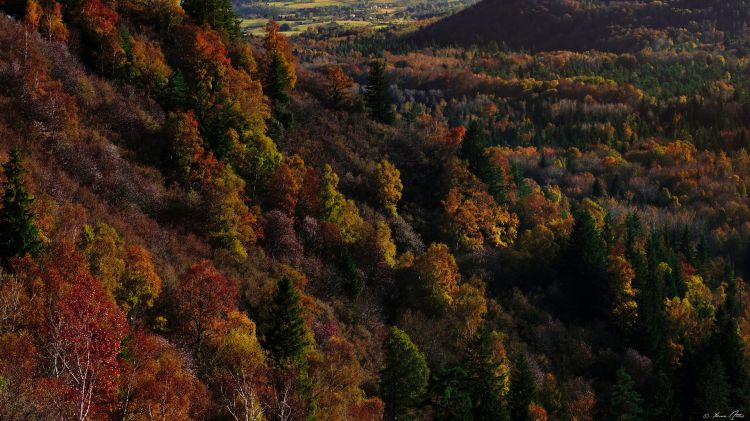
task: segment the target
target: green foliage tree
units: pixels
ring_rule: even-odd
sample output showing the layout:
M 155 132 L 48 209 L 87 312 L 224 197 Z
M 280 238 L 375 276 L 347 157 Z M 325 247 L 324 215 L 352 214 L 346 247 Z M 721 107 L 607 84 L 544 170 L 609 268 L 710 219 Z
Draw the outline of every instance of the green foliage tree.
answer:
M 305 354 L 310 344 L 306 332 L 303 315 L 303 310 L 300 300 L 300 295 L 296 290 L 289 278 L 283 277 L 279 281 L 275 290 L 269 316 L 269 325 L 265 337 L 264 346 L 270 353 L 272 361 L 279 366 L 305 367 Z
M 724 367 L 719 357 L 717 355 L 711 363 L 705 366 L 699 376 L 694 404 L 696 414 L 712 413 L 719 412 L 731 412 L 730 403 L 730 389 Z
M 469 373 L 462 367 L 454 367 L 450 369 L 444 370 L 437 374 L 431 384 L 432 403 L 436 409 L 435 419 L 439 421 L 469 421 L 474 419 L 472 413 L 474 402 L 470 381 Z
M 176 70 L 169 79 L 167 87 L 165 102 L 168 109 L 185 109 L 188 105 L 189 95 L 188 86 L 181 71 L 180 70 Z
M 467 367 L 470 375 L 474 406 L 473 411 L 473 419 L 488 419 L 509 420 L 508 408 L 506 400 L 509 390 L 509 364 L 501 340 L 501 335 L 492 331 L 486 327 L 482 327 L 469 345 Z
M 611 402 L 611 408 L 613 419 L 619 421 L 638 421 L 643 419 L 642 398 L 635 389 L 635 384 L 632 378 L 624 368 L 620 368 L 617 373 L 617 380 L 612 391 Z
M 28 255 L 36 256 L 42 251 L 42 244 L 39 231 L 34 221 L 34 215 L 30 208 L 34 199 L 27 191 L 23 181 L 23 175 L 25 171 L 18 148 L 12 148 L 9 159 L 2 167 L 5 178 L 3 185 L 2 209 L 0 207 L 0 259 L 6 263 L 11 257 Z
M 589 210 L 582 208 L 577 211 L 574 229 L 570 237 L 566 259 L 566 264 L 568 268 L 568 283 L 572 297 L 571 302 L 576 304 L 576 312 L 580 315 L 590 315 L 597 314 L 607 308 L 607 298 L 609 294 L 607 279 L 607 245 L 594 218 Z
M 481 175 L 481 170 L 486 164 L 486 160 L 484 152 L 485 149 L 488 145 L 488 140 L 479 122 L 477 121 L 472 121 L 469 126 L 463 141 L 462 140 L 460 154 L 461 158 L 467 160 L 470 170 L 477 175 Z
M 743 309 L 737 297 L 737 286 L 738 280 L 731 276 L 727 280 L 728 284 L 726 302 L 717 310 L 716 323 L 717 329 L 712 340 L 726 370 L 727 378 L 731 391 L 730 404 L 734 407 L 747 407 L 750 403 L 750 364 L 743 348 L 743 340 L 739 323 Z
M 266 35 L 264 41 L 265 56 L 261 62 L 261 70 L 263 81 L 263 87 L 265 95 L 277 105 L 286 105 L 289 101 L 289 91 L 294 88 L 296 81 L 296 75 L 291 50 L 285 37 L 281 34 L 279 25 L 275 21 L 270 21 L 266 27 Z
M 381 61 L 373 61 L 371 64 L 371 69 L 369 74 L 365 92 L 365 102 L 370 116 L 374 119 L 385 124 L 392 124 L 395 120 L 395 116 L 391 100 L 389 94 L 389 85 L 385 73 L 385 64 Z
M 413 413 L 415 408 L 426 393 L 429 376 L 429 370 L 425 357 L 405 332 L 396 327 L 392 327 L 384 345 L 385 353 L 384 367 L 381 373 L 381 392 L 386 405 L 386 411 L 396 420 L 414 419 Z
M 517 354 L 512 360 L 513 366 L 511 372 L 511 379 L 509 397 L 509 407 L 511 418 L 518 421 L 524 421 L 529 420 L 528 411 L 529 404 L 533 402 L 536 395 L 536 391 L 531 371 L 525 356 L 521 354 Z
M 200 24 L 207 24 L 223 34 L 225 36 L 231 39 L 237 38 L 240 34 L 239 21 L 235 13 L 229 0 L 182 0 L 182 8 L 194 19 Z

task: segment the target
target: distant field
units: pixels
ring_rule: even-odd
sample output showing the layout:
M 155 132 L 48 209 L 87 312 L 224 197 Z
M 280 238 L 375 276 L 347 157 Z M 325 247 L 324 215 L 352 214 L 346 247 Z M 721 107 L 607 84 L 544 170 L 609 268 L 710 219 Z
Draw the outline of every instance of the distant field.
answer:
M 289 36 L 295 36 L 312 29 L 335 24 L 344 29 L 380 28 L 390 25 L 399 25 L 423 18 L 446 15 L 465 6 L 476 2 L 478 0 L 304 0 L 300 1 L 274 0 L 264 2 L 235 0 L 234 5 L 239 15 L 243 18 L 241 25 L 246 32 L 256 35 L 261 34 L 268 19 L 275 19 L 282 27 L 282 31 Z

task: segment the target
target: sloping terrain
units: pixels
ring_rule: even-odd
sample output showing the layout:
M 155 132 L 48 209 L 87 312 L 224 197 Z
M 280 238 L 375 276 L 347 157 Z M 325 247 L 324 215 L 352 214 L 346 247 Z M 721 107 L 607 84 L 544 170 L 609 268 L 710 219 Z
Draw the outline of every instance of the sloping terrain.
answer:
M 497 42 L 502 43 L 513 49 L 536 51 L 562 50 L 579 51 L 596 50 L 617 52 L 638 51 L 646 47 L 661 49 L 673 39 L 690 39 L 699 42 L 713 42 L 717 36 L 716 31 L 725 31 L 730 35 L 744 31 L 750 15 L 750 8 L 744 0 L 726 0 L 707 2 L 676 0 L 660 2 L 622 1 L 597 2 L 573 0 L 485 0 L 476 5 L 438 22 L 415 34 L 413 39 L 419 43 L 462 44 Z

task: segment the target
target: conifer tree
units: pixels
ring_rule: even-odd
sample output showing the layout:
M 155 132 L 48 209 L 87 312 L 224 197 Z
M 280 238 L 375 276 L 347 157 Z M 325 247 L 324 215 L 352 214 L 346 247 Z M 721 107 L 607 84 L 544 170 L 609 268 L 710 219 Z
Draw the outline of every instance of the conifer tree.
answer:
M 528 412 L 528 407 L 534 400 L 536 392 L 533 378 L 526 359 L 524 355 L 518 354 L 513 359 L 513 368 L 511 372 L 511 379 L 509 397 L 509 409 L 512 420 L 524 421 L 529 419 Z
M 491 163 L 490 161 L 486 156 L 480 168 L 478 176 L 488 185 L 488 191 L 497 203 L 502 205 L 508 203 L 508 185 L 505 172 L 502 168 Z
M 593 309 L 602 310 L 607 304 L 605 300 L 608 295 L 607 282 L 607 247 L 600 230 L 590 212 L 584 208 L 577 212 L 575 226 L 570 238 L 567 259 L 569 282 L 571 287 L 574 300 L 578 302 L 578 310 L 587 309 Z
M 5 264 L 11 257 L 28 255 L 35 256 L 41 252 L 42 245 L 38 229 L 34 222 L 34 216 L 30 208 L 33 198 L 28 193 L 24 185 L 22 176 L 25 171 L 22 162 L 19 150 L 15 148 L 11 150 L 9 160 L 2 165 L 5 178 L 3 186 L 2 208 L 0 208 L 0 258 Z
M 738 322 L 743 310 L 737 298 L 737 280 L 729 278 L 727 281 L 728 285 L 726 302 L 717 310 L 716 323 L 717 329 L 712 339 L 714 347 L 720 356 L 727 375 L 727 381 L 731 390 L 730 405 L 734 407 L 747 407 L 750 403 L 750 362 L 744 353 L 741 332 Z
M 385 363 L 381 375 L 381 392 L 386 405 L 386 410 L 392 418 L 399 420 L 413 419 L 413 412 L 426 392 L 429 376 L 429 370 L 424 356 L 405 332 L 394 326 L 385 342 Z
M 702 371 L 698 381 L 694 404 L 696 414 L 712 413 L 719 412 L 731 412 L 730 406 L 730 388 L 727 379 L 725 369 L 718 355 Z
M 469 168 L 474 174 L 481 176 L 481 170 L 485 163 L 484 149 L 486 148 L 488 142 L 487 137 L 483 131 L 479 122 L 477 121 L 472 121 L 461 144 L 461 158 L 468 160 Z
M 229 0 L 182 0 L 182 8 L 194 19 L 200 24 L 207 24 L 223 34 L 225 36 L 231 39 L 237 38 L 240 34 L 239 21 L 235 13 Z
M 269 324 L 264 343 L 266 349 L 270 352 L 272 360 L 280 366 L 294 366 L 301 367 L 305 365 L 305 353 L 309 345 L 303 319 L 303 309 L 300 302 L 300 295 L 295 289 L 290 279 L 283 277 L 278 283 L 274 295 L 269 317 Z
M 613 419 L 617 421 L 639 421 L 643 419 L 642 398 L 635 389 L 634 381 L 623 367 L 617 373 L 617 379 L 612 392 L 611 403 L 611 407 Z
M 187 84 L 181 71 L 177 69 L 174 74 L 169 78 L 166 97 L 166 107 L 172 109 L 185 109 L 188 105 L 188 99 L 189 97 Z
M 481 327 L 475 338 L 471 342 L 468 350 L 467 369 L 470 375 L 474 406 L 473 411 L 474 419 L 488 419 L 507 420 L 509 415 L 506 400 L 509 383 L 509 370 L 507 358 L 503 355 L 498 355 L 500 336 L 486 327 Z
M 372 61 L 365 93 L 365 102 L 370 116 L 374 119 L 385 124 L 391 124 L 395 121 L 395 117 L 391 101 L 388 90 L 389 86 L 385 74 L 385 64 L 380 61 Z
M 264 93 L 277 107 L 285 105 L 289 102 L 289 91 L 293 89 L 296 83 L 296 74 L 290 48 L 286 39 L 280 32 L 280 27 L 275 21 L 269 21 L 266 27 L 266 35 L 264 41 L 264 45 L 265 55 L 260 64 Z

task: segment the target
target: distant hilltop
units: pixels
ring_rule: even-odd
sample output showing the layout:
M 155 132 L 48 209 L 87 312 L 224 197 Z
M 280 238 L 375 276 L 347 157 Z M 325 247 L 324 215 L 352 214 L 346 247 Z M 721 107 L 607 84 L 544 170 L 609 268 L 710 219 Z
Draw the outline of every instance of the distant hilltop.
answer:
M 750 3 L 742 0 L 717 0 L 713 1 L 685 0 L 646 2 L 632 1 L 529 0 L 485 0 L 477 4 L 425 28 L 412 36 L 413 41 L 422 44 L 482 44 L 492 42 L 502 43 L 515 50 L 523 49 L 532 51 L 563 50 L 579 51 L 596 50 L 622 52 L 638 50 L 649 46 L 658 49 L 660 45 L 686 41 L 715 44 L 748 32 L 748 25 L 750 14 Z

